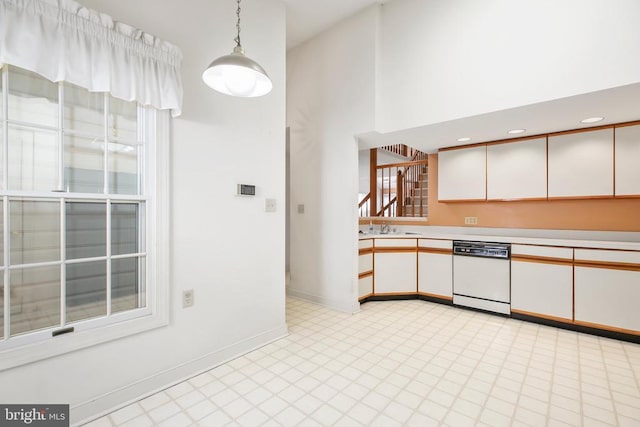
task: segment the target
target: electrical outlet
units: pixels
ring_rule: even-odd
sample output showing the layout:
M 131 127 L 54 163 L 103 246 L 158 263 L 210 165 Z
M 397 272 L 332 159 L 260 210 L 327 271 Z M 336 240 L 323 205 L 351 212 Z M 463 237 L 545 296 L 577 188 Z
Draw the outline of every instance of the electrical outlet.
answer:
M 465 217 L 465 225 L 477 225 L 478 223 L 478 218 L 474 216 L 475 217 Z
M 184 290 L 182 294 L 182 304 L 183 308 L 193 307 L 194 303 L 194 291 L 195 290 L 191 289 L 189 290 Z

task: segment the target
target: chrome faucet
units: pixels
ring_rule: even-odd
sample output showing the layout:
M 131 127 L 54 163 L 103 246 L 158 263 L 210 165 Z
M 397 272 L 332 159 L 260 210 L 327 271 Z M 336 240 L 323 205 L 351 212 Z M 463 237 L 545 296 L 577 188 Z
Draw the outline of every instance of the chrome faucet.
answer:
M 389 223 L 384 223 L 380 225 L 382 226 L 381 227 L 380 232 L 382 234 L 386 234 L 390 232 L 390 227 Z

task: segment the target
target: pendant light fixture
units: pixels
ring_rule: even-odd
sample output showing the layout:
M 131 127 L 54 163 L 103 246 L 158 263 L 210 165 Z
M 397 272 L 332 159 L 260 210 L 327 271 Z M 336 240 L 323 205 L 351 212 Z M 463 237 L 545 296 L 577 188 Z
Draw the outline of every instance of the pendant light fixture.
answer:
M 265 70 L 256 62 L 246 56 L 241 45 L 240 34 L 240 0 L 237 0 L 237 11 L 236 9 L 237 21 L 236 25 L 237 31 L 237 35 L 235 39 L 236 45 L 232 53 L 214 60 L 204 72 L 202 76 L 204 82 L 213 89 L 224 94 L 239 97 L 256 97 L 264 95 L 270 92 L 273 85 Z

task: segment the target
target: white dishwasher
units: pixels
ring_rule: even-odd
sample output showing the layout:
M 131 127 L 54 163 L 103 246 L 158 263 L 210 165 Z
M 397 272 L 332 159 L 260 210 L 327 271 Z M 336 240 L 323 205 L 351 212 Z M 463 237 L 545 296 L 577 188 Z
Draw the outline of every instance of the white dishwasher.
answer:
M 506 243 L 479 242 L 474 241 L 453 241 L 453 301 L 455 305 L 465 306 L 487 311 L 505 314 L 510 314 L 510 244 Z

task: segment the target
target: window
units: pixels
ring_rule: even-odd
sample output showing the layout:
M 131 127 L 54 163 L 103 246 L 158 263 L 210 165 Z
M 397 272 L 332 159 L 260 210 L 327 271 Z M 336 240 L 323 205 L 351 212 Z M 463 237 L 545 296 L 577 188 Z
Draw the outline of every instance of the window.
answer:
M 155 140 L 151 129 L 156 113 L 153 109 L 116 99 L 107 94 L 92 92 L 67 83 L 53 83 L 36 74 L 5 64 L 1 69 L 0 96 L 0 196 L 0 352 L 33 343 L 55 340 L 62 333 L 84 331 L 154 315 L 153 284 L 147 272 L 154 261 L 148 232 L 156 225 L 149 218 L 155 206 Z

